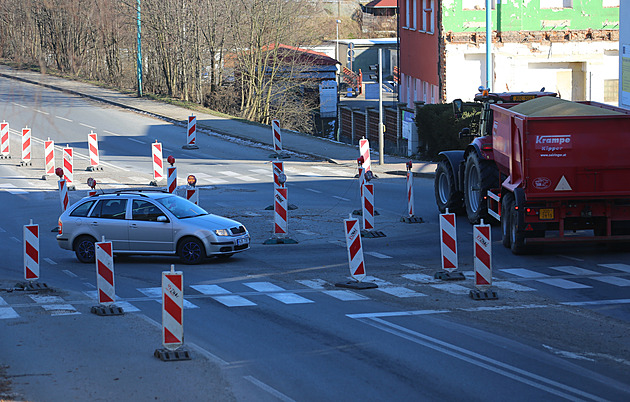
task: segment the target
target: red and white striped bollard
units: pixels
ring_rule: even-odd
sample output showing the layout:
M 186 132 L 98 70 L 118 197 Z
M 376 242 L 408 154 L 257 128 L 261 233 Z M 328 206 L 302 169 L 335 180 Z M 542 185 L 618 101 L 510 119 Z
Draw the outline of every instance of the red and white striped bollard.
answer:
M 55 175 L 55 158 L 54 145 L 54 141 L 49 139 L 44 141 L 45 155 L 45 171 L 46 175 Z
M 285 187 L 279 187 L 274 189 L 274 235 L 277 237 L 286 237 L 288 230 L 288 189 Z
M 362 199 L 362 224 L 363 230 L 367 230 L 366 231 L 374 229 L 374 184 L 363 184 Z
M 98 169 L 99 163 L 99 156 L 98 141 L 97 134 L 91 131 L 88 135 L 88 148 L 89 152 L 90 162 L 89 170 L 94 170 Z
M 63 168 L 64 180 L 69 188 L 73 183 L 73 149 L 67 145 L 67 147 L 63 149 Z
M 164 348 L 173 351 L 182 346 L 184 341 L 183 320 L 183 303 L 184 299 L 183 290 L 183 272 L 174 270 L 174 265 L 171 265 L 171 272 L 166 271 L 162 272 L 162 322 L 163 332 L 162 341 Z
M 364 139 L 360 139 L 359 144 L 360 150 L 360 154 L 363 158 L 363 160 L 362 167 L 367 171 L 371 170 L 370 148 L 369 142 L 367 139 L 363 138 Z
M 452 272 L 458 269 L 457 243 L 455 213 L 449 213 L 448 210 L 444 214 L 440 214 L 440 233 L 441 245 L 442 267 L 443 271 Z
M 28 225 L 24 225 L 23 230 L 24 271 L 25 279 L 29 281 L 33 281 L 39 279 L 40 275 L 39 258 L 39 226 L 31 220 Z
M 163 167 L 162 148 L 162 144 L 156 140 L 155 143 L 152 143 L 152 157 L 153 175 L 156 186 L 157 182 L 163 179 L 164 175 Z
M 492 255 L 491 232 L 491 226 L 484 223 L 482 218 L 479 225 L 473 225 L 474 257 L 475 290 L 470 290 L 470 295 L 473 299 L 480 300 L 491 300 L 498 299 L 497 292 L 490 289 L 492 285 Z
M 280 129 L 279 120 L 274 119 L 273 121 L 272 119 L 272 130 L 273 142 L 274 150 L 276 153 L 280 153 L 283 151 L 282 142 L 282 138 Z
M 21 157 L 22 155 L 21 162 L 23 164 L 31 164 L 31 129 L 27 127 L 22 129 L 22 152 Z
M 351 277 L 360 283 L 366 276 L 366 272 L 364 262 L 364 258 L 362 249 L 362 245 L 359 227 L 358 220 L 353 218 L 344 219 L 344 225 L 350 272 Z
M 197 129 L 196 120 L 196 116 L 190 115 L 188 118 L 187 131 L 187 135 L 186 144 L 181 148 L 188 149 L 198 149 L 198 146 L 196 144 L 196 133 Z
M 0 156 L 3 158 L 10 158 L 10 152 L 9 129 L 9 123 L 3 120 L 0 124 Z
M 115 302 L 115 280 L 112 241 L 105 241 L 104 236 L 102 240 L 103 241 L 95 243 L 95 253 L 97 280 L 98 298 L 98 302 L 103 305 L 108 306 Z

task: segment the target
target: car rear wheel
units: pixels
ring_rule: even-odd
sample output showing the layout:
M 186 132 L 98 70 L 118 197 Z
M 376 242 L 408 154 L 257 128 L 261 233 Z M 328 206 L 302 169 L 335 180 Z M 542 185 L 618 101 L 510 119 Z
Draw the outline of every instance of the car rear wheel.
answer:
M 182 263 L 190 265 L 199 264 L 203 259 L 205 255 L 205 249 L 201 241 L 195 238 L 189 237 L 182 240 L 179 245 L 178 250 L 178 254 Z
M 90 236 L 84 235 L 86 236 L 81 236 L 76 240 L 74 244 L 74 248 L 75 254 L 78 260 L 83 263 L 93 263 L 95 260 L 95 244 L 96 240 Z
M 463 208 L 463 200 L 460 192 L 457 191 L 455 184 L 453 173 L 448 162 L 444 160 L 438 163 L 436 170 L 436 174 L 434 182 L 434 188 L 437 207 L 440 213 L 445 213 L 447 208 L 452 213 L 457 212 Z

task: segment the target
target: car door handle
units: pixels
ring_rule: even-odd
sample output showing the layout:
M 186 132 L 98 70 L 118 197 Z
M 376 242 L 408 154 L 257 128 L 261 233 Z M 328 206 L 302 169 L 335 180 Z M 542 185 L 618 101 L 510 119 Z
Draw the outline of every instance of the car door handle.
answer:
M 137 228 L 137 224 L 133 223 L 132 223 L 128 225 L 130 226 L 128 227 L 133 228 Z
M 98 222 L 92 222 L 92 224 L 91 222 L 92 226 L 98 226 Z

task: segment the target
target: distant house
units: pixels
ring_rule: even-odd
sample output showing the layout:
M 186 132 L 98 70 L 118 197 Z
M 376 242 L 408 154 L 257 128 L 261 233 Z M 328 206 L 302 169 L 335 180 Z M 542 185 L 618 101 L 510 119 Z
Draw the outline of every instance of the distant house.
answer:
M 570 100 L 592 100 L 614 104 L 618 103 L 619 15 L 619 0 L 543 0 L 527 2 L 527 6 L 521 1 L 493 1 L 491 2 L 492 46 L 490 89 L 494 91 L 531 91 L 544 87 L 548 90 L 558 92 L 562 98 Z M 401 75 L 400 100 L 412 106 L 415 101 L 430 103 L 448 102 L 456 98 L 471 99 L 480 85 L 486 85 L 486 23 L 485 0 L 398 0 L 399 12 L 400 62 L 399 67 Z
M 361 6 L 363 12 L 369 14 L 376 16 L 393 16 L 397 14 L 398 7 L 397 0 L 373 0 L 366 4 Z

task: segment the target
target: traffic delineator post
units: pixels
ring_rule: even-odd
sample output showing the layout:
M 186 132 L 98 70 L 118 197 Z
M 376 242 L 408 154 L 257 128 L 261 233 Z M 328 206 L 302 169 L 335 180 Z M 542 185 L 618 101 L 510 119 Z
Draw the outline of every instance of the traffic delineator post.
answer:
M 38 280 L 40 276 L 39 238 L 39 226 L 31 220 L 29 224 L 23 226 L 23 240 L 24 262 L 24 274 L 25 280 L 30 281 Z
M 480 224 L 473 226 L 474 258 L 475 289 L 470 291 L 471 298 L 478 300 L 484 300 L 499 299 L 496 291 L 492 290 L 492 264 L 491 241 L 491 229 L 490 225 L 486 224 L 481 220 Z
M 149 183 L 150 185 L 157 186 L 157 183 L 164 178 L 163 162 L 162 153 L 162 144 L 157 141 L 151 144 L 152 154 L 152 158 L 153 176 L 154 180 Z
M 362 166 L 366 171 L 370 171 L 371 169 L 370 149 L 369 140 L 364 138 L 363 138 L 359 140 L 360 156 L 363 157 L 363 161 Z
M 45 176 L 50 175 L 55 175 L 55 158 L 54 145 L 54 141 L 49 138 L 44 142 L 45 164 Z
M 21 141 L 22 145 L 21 160 L 20 164 L 23 166 L 28 165 L 32 165 L 31 158 L 32 157 L 31 152 L 31 129 L 27 127 L 22 129 L 22 134 Z
M 361 238 L 360 227 L 358 220 L 350 216 L 349 218 L 344 220 L 344 226 L 350 274 L 352 279 L 351 281 L 336 283 L 335 286 L 340 287 L 358 289 L 376 288 L 378 286 L 374 283 L 364 281 L 366 274 Z
M 173 166 L 167 168 L 167 191 L 170 193 L 174 193 L 176 188 L 177 188 L 177 168 Z
M 375 213 L 374 202 L 374 185 L 367 183 L 363 185 L 362 198 L 362 225 L 361 236 L 366 238 L 387 237 L 382 231 L 375 230 L 374 217 Z
M 407 172 L 406 175 L 406 187 L 407 209 L 407 216 L 402 216 L 400 222 L 413 223 L 424 223 L 423 219 L 420 217 L 416 217 L 414 209 L 415 208 L 414 193 L 413 181 L 412 162 L 410 161 L 406 163 Z
M 63 149 L 63 177 L 66 182 L 67 190 L 72 191 L 76 189 L 73 183 L 73 148 L 68 145 Z
M 465 279 L 464 275 L 460 272 L 456 272 L 458 267 L 457 241 L 456 224 L 456 217 L 454 213 L 449 213 L 447 208 L 445 213 L 441 214 L 439 219 L 440 225 L 441 259 L 442 271 L 435 273 L 434 279 L 451 280 L 461 280 Z
M 274 190 L 273 195 L 274 200 L 272 204 L 266 207 L 265 210 L 274 210 L 275 207 L 276 189 L 284 186 L 280 183 L 285 183 L 287 178 L 284 172 L 284 165 L 282 161 L 275 160 L 271 162 L 272 166 L 273 178 L 273 186 Z M 298 208 L 298 207 L 292 204 L 288 204 L 288 210 L 294 210 Z
M 95 242 L 95 253 L 97 284 L 97 296 L 99 305 L 91 308 L 92 313 L 102 316 L 119 315 L 123 314 L 122 308 L 113 305 L 115 302 L 115 280 L 112 242 L 108 241 L 103 237 L 101 242 Z
M 272 130 L 272 142 L 274 150 L 274 153 L 269 156 L 271 158 L 280 158 L 285 159 L 290 157 L 284 153 L 283 149 L 282 140 L 282 136 L 280 128 L 280 123 L 278 119 L 274 119 L 271 124 Z
M 284 187 L 274 187 L 274 222 L 273 237 L 265 241 L 263 244 L 295 244 L 299 242 L 289 237 L 288 236 L 288 188 Z
M 9 129 L 9 123 L 3 120 L 0 124 L 0 158 L 4 159 L 7 158 L 11 158 L 10 152 Z
M 183 315 L 184 290 L 183 281 L 183 272 L 174 270 L 174 265 L 171 265 L 171 271 L 162 271 L 162 341 L 163 349 L 155 349 L 154 356 L 164 361 L 186 360 L 190 360 L 190 355 L 188 351 L 183 349 L 184 340 Z
M 186 194 L 186 199 L 192 202 L 196 205 L 199 205 L 199 192 L 197 186 L 196 188 L 197 181 L 195 176 L 193 175 L 188 175 L 187 178 L 187 183 L 188 185 L 185 192 Z
M 65 212 L 69 203 L 68 191 L 66 183 L 66 182 L 63 178 L 59 180 L 58 181 L 58 187 L 60 198 L 62 212 Z
M 92 131 L 88 135 L 88 149 L 89 153 L 90 165 L 86 169 L 87 171 L 102 170 L 102 167 L 99 166 L 100 158 L 99 160 L 98 135 Z
M 186 149 L 199 149 L 196 143 L 196 134 L 197 130 L 196 117 L 197 116 L 191 115 L 188 118 L 187 129 L 187 133 L 186 144 L 181 148 Z
M 97 192 L 95 188 L 97 184 L 97 182 L 96 180 L 92 178 L 88 178 L 87 183 L 87 184 L 90 188 L 90 190 L 88 190 L 87 196 L 89 197 L 94 196 L 98 193 Z

